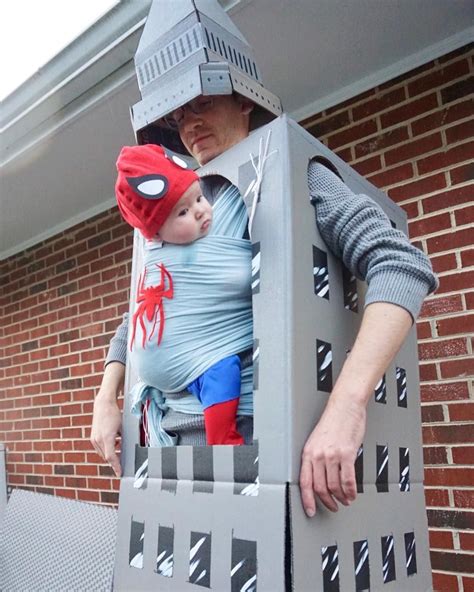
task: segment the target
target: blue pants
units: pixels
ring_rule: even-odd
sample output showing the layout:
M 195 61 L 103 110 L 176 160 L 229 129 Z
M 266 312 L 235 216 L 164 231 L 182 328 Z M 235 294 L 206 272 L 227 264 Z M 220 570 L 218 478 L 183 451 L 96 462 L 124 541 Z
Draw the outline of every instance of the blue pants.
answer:
M 240 397 L 241 379 L 241 363 L 238 355 L 232 355 L 217 362 L 191 383 L 187 386 L 187 390 L 196 396 L 202 404 L 204 409 L 216 404 L 232 400 Z

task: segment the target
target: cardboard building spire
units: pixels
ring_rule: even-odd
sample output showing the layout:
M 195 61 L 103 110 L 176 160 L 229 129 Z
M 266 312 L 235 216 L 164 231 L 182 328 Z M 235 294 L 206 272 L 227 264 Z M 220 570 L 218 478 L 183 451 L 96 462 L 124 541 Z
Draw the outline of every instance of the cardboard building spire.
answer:
M 142 98 L 131 110 L 133 127 L 139 143 L 156 143 L 164 145 L 177 152 L 187 154 L 178 134 L 164 123 L 162 118 L 200 95 L 229 95 L 235 92 L 250 99 L 255 105 L 251 121 L 252 130 L 266 123 L 282 113 L 280 100 L 264 87 L 251 47 L 216 0 L 182 0 L 175 2 L 168 0 L 154 0 L 135 56 L 137 79 Z

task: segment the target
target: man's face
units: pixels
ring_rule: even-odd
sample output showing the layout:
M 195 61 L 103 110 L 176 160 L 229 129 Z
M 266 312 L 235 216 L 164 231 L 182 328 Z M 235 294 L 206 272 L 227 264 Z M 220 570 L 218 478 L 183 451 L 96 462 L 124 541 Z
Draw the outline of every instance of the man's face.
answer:
M 213 96 L 213 107 L 200 114 L 193 113 L 189 108 L 184 110 L 184 114 L 179 124 L 179 132 L 182 142 L 188 150 L 202 166 L 248 136 L 249 126 L 249 116 L 253 106 L 250 102 L 237 100 L 233 95 Z
M 198 181 L 194 181 L 175 205 L 170 214 L 159 230 L 158 237 L 162 240 L 174 244 L 188 244 L 207 235 L 211 227 L 213 212 L 209 203 L 203 195 Z

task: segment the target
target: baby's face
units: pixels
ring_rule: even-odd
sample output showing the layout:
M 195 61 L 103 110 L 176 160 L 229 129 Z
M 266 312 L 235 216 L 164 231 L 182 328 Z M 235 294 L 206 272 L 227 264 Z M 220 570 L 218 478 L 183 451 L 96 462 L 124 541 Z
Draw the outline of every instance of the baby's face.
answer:
M 159 232 L 159 238 L 165 242 L 176 244 L 186 244 L 194 241 L 207 235 L 211 227 L 213 211 L 208 201 L 202 194 L 199 182 L 195 181 L 186 191 L 174 207 Z

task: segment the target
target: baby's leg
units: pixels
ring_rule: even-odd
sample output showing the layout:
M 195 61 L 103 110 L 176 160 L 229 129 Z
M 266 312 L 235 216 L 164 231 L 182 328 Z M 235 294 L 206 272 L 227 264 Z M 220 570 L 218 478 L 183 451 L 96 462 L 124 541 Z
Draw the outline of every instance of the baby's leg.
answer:
M 207 445 L 225 444 L 230 445 L 241 445 L 245 443 L 236 426 L 237 409 L 239 404 L 240 390 L 240 372 L 241 368 L 239 355 L 232 355 L 216 363 L 189 386 L 188 390 L 197 396 L 203 405 L 206 434 Z
M 239 403 L 239 398 L 225 402 L 212 405 L 204 410 L 204 416 L 207 445 L 214 445 L 223 444 L 230 445 L 244 445 L 244 439 L 237 430 L 236 423 L 237 410 Z

